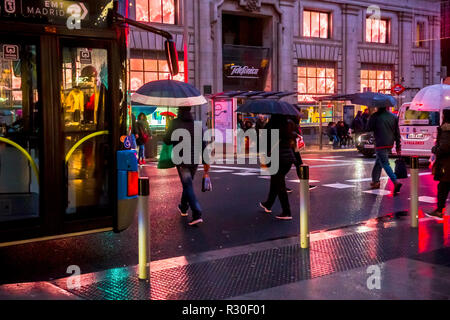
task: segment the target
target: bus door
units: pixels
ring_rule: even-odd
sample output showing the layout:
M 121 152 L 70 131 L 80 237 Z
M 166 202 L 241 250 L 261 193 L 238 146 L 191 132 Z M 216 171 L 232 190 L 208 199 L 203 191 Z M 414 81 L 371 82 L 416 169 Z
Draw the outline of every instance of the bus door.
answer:
M 0 175 L 0 225 L 16 226 L 17 221 L 38 219 L 40 215 L 40 185 L 39 164 L 42 157 L 40 132 L 42 128 L 41 107 L 38 86 L 38 41 L 31 39 L 16 40 L 3 38 L 0 41 Z
M 64 181 L 64 212 L 67 220 L 75 220 L 105 216 L 111 216 L 113 211 L 113 152 L 111 134 L 113 128 L 111 127 L 113 110 L 111 101 L 110 70 L 110 57 L 107 43 L 78 43 L 71 41 L 63 41 L 60 46 L 61 52 L 60 70 L 61 74 L 61 110 L 60 114 L 61 132 L 61 149 L 63 157 Z

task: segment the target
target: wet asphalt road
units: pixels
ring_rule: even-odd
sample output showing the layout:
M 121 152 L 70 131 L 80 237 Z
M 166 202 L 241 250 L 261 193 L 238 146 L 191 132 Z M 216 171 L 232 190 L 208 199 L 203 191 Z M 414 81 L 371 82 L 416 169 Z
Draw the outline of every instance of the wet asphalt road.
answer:
M 150 177 L 151 195 L 150 199 L 151 261 L 196 253 L 298 235 L 299 231 L 299 185 L 294 167 L 287 177 L 287 185 L 294 190 L 289 196 L 294 219 L 290 221 L 278 221 L 273 217 L 282 210 L 277 200 L 272 214 L 264 213 L 257 204 L 267 196 L 269 180 L 260 177 L 254 165 L 217 165 L 212 167 L 211 175 L 214 191 L 201 193 L 201 171 L 196 175 L 195 188 L 204 213 L 204 223 L 197 227 L 187 226 L 188 218 L 180 217 L 177 207 L 181 193 L 181 185 L 175 169 L 159 170 L 149 164 L 142 173 Z M 314 231 L 342 227 L 400 211 L 409 210 L 409 179 L 404 180 L 401 194 L 394 198 L 391 193 L 393 186 L 386 178 L 382 180 L 381 194 L 368 193 L 374 159 L 366 159 L 353 152 L 309 154 L 303 156 L 305 163 L 310 165 L 310 180 L 319 187 L 311 191 L 310 231 Z M 137 220 L 129 229 L 119 235 L 109 232 L 15 246 L 0 249 L 1 283 L 21 282 L 53 279 L 67 276 L 67 266 L 78 265 L 83 273 L 137 264 Z M 432 178 L 429 168 L 425 166 L 420 169 L 420 195 L 424 201 L 432 201 L 436 194 L 436 183 Z M 431 207 L 432 203 L 420 201 L 420 207 Z

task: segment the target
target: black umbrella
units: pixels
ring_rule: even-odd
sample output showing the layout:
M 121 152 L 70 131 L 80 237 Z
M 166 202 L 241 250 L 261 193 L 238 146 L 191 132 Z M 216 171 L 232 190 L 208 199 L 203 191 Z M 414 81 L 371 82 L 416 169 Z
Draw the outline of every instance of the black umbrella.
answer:
M 295 116 L 300 116 L 299 112 L 293 105 L 288 102 L 270 99 L 258 99 L 254 100 L 249 100 L 244 104 L 238 107 L 236 112 L 247 113 L 272 114 L 277 114 Z
M 370 92 L 365 92 L 361 93 L 352 94 L 350 99 L 352 103 L 360 105 L 364 105 L 368 107 L 376 107 L 381 108 L 386 107 L 394 107 L 397 103 L 396 99 L 390 95 L 380 93 Z
M 159 80 L 146 83 L 141 87 L 132 95 L 131 100 L 134 102 L 154 106 L 184 107 L 199 106 L 207 103 L 207 101 L 195 87 L 187 83 L 174 80 Z

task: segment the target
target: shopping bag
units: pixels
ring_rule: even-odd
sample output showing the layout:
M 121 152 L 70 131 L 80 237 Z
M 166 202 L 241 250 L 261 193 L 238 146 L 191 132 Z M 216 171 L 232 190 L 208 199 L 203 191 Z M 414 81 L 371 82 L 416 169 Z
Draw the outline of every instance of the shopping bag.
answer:
M 212 185 L 211 180 L 208 174 L 206 174 L 203 176 L 202 183 L 202 192 L 212 191 Z
M 171 145 L 163 144 L 159 158 L 157 168 L 160 169 L 167 169 L 175 167 L 175 165 L 172 160 L 172 152 L 173 146 Z
M 401 158 L 395 161 L 395 174 L 398 179 L 404 179 L 408 177 L 406 165 L 405 161 Z
M 300 135 L 298 135 L 296 139 L 296 143 L 295 150 L 296 152 L 300 152 L 301 150 L 305 148 L 305 144 L 302 136 Z

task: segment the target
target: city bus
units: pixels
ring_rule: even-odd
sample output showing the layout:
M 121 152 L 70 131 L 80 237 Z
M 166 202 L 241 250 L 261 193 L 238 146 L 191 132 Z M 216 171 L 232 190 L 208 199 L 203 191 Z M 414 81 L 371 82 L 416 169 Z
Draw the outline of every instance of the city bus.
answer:
M 118 14 L 118 2 L 109 0 L 69 1 L 21 0 L 0 1 L 0 246 L 79 234 L 112 230 L 119 232 L 124 230 L 133 222 L 137 200 L 137 165 L 126 149 L 124 142 L 128 133 L 127 116 L 130 107 L 127 101 L 127 72 L 126 23 L 166 37 L 166 52 L 171 73 L 176 75 L 178 66 L 175 47 L 170 34 L 125 18 Z

